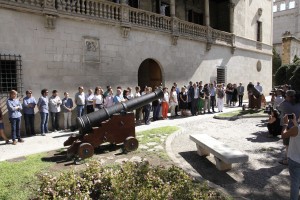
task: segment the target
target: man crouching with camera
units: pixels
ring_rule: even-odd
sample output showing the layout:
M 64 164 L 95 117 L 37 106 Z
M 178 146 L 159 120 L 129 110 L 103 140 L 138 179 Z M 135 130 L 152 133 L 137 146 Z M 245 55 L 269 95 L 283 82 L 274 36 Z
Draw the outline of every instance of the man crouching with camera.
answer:
M 299 196 L 300 178 L 300 126 L 297 121 L 295 114 L 291 114 L 293 115 L 284 115 L 283 120 L 284 124 L 283 125 L 282 138 L 286 138 L 290 137 L 288 152 L 288 164 L 291 181 L 290 192 L 290 200 L 298 200 Z M 288 128 L 289 121 L 290 121 L 291 121 L 293 125 L 289 130 Z M 300 120 L 300 116 L 298 120 L 299 121 Z

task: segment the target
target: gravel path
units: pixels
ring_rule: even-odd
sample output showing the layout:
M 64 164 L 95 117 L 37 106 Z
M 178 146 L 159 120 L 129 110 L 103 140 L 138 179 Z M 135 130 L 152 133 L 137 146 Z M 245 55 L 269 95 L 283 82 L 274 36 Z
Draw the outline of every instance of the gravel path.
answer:
M 282 141 L 278 138 L 267 138 L 267 129 L 265 126 L 266 118 L 250 118 L 238 119 L 234 121 L 224 120 L 219 120 L 211 118 L 204 118 L 194 122 L 185 122 L 178 125 L 183 128 L 181 134 L 174 137 L 171 143 L 171 151 L 173 154 L 173 160 L 181 166 L 186 171 L 196 177 L 203 178 L 214 184 L 223 188 L 236 199 L 271 200 L 277 200 L 289 199 L 289 177 L 288 168 L 278 163 L 278 161 L 282 156 L 283 148 Z M 242 164 L 233 164 L 233 169 L 227 172 L 222 172 L 216 169 L 213 155 L 206 158 L 200 157 L 196 152 L 196 144 L 189 139 L 189 134 L 199 134 L 205 133 L 232 147 L 242 151 L 249 155 L 249 162 Z

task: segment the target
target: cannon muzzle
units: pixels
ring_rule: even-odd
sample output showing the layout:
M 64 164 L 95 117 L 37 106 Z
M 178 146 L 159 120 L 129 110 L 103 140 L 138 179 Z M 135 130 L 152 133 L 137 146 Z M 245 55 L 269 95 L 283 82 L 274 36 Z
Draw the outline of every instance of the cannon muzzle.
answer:
M 142 96 L 140 97 L 129 100 L 129 101 L 116 104 L 108 108 L 104 108 L 100 110 L 90 113 L 81 117 L 77 117 L 77 123 L 79 130 L 80 134 L 84 134 L 92 131 L 92 127 L 98 126 L 104 121 L 109 119 L 113 114 L 123 112 L 131 111 L 141 107 L 152 102 L 153 101 L 163 97 L 163 91 L 160 89 L 158 89 L 153 92 Z

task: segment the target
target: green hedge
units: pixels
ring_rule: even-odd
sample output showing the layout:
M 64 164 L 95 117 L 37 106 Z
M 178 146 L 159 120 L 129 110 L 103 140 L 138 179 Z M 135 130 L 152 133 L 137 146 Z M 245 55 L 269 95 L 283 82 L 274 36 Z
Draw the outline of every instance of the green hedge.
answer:
M 169 168 L 159 167 L 151 167 L 147 161 L 139 162 L 127 162 L 124 164 L 108 168 L 101 167 L 99 163 L 93 160 L 86 169 L 80 173 L 72 171 L 66 173 L 62 173 L 58 178 L 50 175 L 45 174 L 40 177 L 41 183 L 36 199 L 73 199 L 122 200 L 148 200 L 152 199 L 159 200 L 173 199 L 184 200 L 213 199 L 228 199 L 204 185 L 196 182 L 192 179 L 182 170 L 174 166 Z

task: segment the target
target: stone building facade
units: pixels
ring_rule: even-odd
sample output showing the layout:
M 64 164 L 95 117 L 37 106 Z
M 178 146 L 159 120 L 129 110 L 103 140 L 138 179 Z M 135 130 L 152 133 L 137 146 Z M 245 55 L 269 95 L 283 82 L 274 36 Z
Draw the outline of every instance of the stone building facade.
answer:
M 121 85 L 125 87 L 129 86 L 144 85 L 153 86 L 161 84 L 169 86 L 175 81 L 180 86 L 186 85 L 190 80 L 208 82 L 216 80 L 220 82 L 241 82 L 245 85 L 250 81 L 260 81 L 267 93 L 271 89 L 272 59 L 272 0 L 266 0 L 257 1 L 247 0 L 128 0 L 114 1 L 94 0 L 0 0 L 0 53 L 2 73 L 13 73 L 8 79 L 1 75 L 1 107 L 6 110 L 4 104 L 9 89 L 16 89 L 23 95 L 28 88 L 32 90 L 35 97 L 39 98 L 41 89 L 48 88 L 50 92 L 54 89 L 60 91 L 61 97 L 64 91 L 68 91 L 73 98 L 79 85 L 89 88 L 110 85 L 114 87 Z
M 275 49 L 281 56 L 282 60 L 282 64 L 287 64 L 292 63 L 295 55 L 300 56 L 300 14 L 300 0 L 275 0 L 273 7 L 273 21 L 274 25 L 273 30 L 273 44 Z

